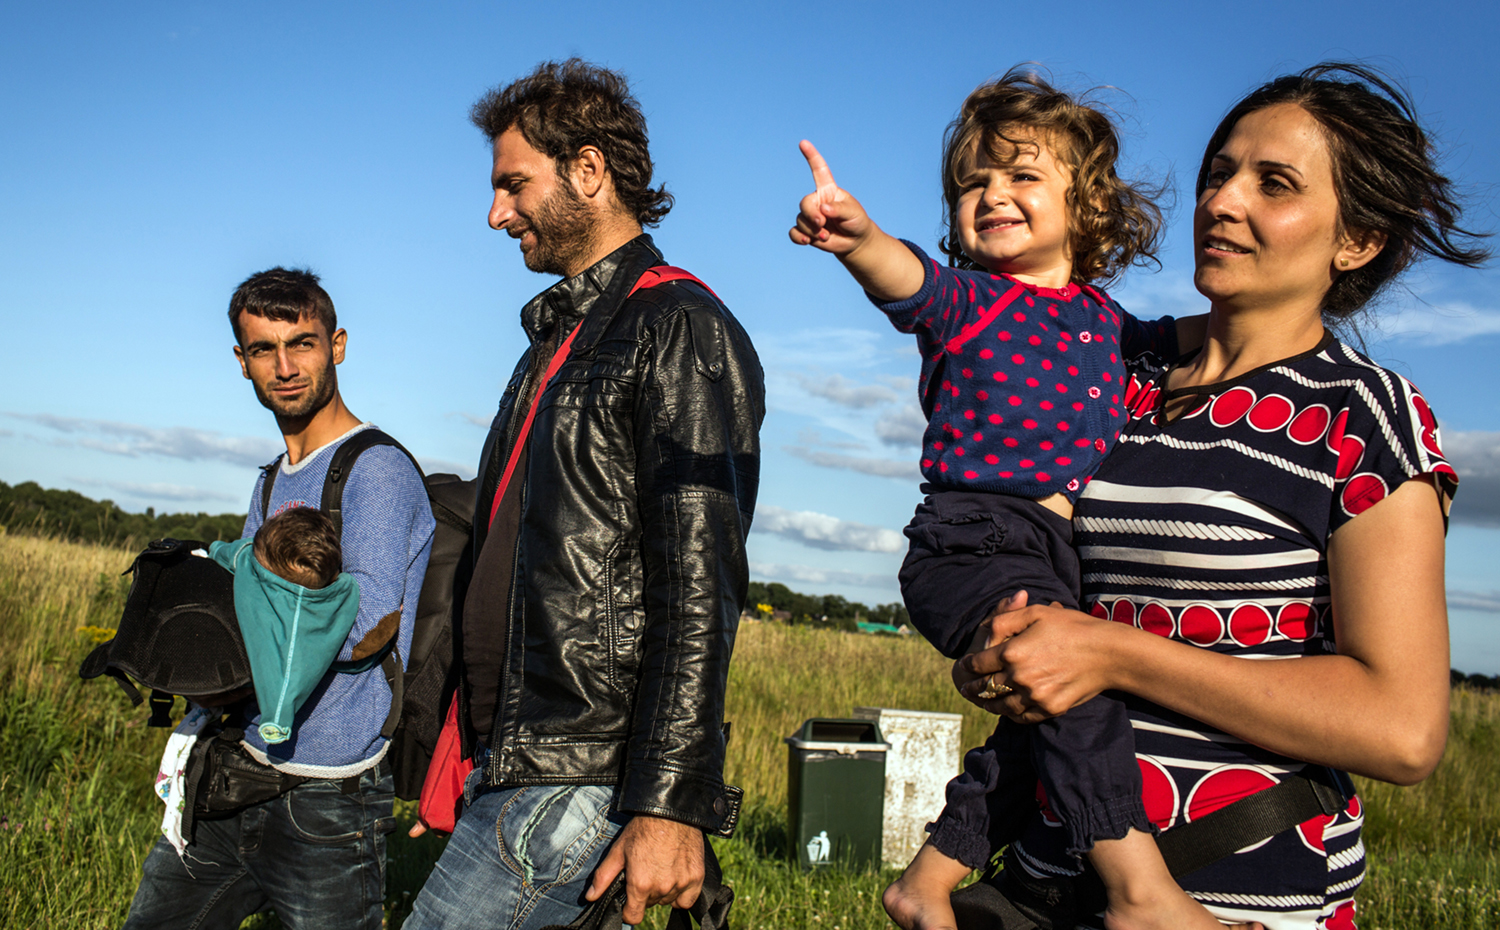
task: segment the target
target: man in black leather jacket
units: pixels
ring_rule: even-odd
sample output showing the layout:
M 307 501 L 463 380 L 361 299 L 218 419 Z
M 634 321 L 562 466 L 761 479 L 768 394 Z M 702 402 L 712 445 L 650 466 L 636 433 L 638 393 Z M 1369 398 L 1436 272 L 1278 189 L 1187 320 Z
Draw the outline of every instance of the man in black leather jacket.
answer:
M 723 712 L 729 660 L 749 576 L 744 545 L 755 503 L 764 394 L 762 369 L 745 331 L 711 291 L 691 276 L 676 279 L 642 227 L 656 224 L 673 203 L 663 188 L 652 189 L 645 122 L 620 75 L 575 60 L 544 64 L 526 78 L 482 97 L 470 115 L 494 146 L 492 227 L 516 238 L 528 269 L 564 278 L 525 305 L 520 318 L 530 342 L 506 388 L 481 458 L 475 533 L 475 571 L 462 614 L 462 719 L 479 768 L 453 837 L 418 899 L 408 928 L 535 927 L 570 922 L 624 870 L 627 900 L 623 919 L 634 925 L 653 904 L 691 905 L 704 879 L 703 835 L 726 832 L 737 815 L 737 793 L 723 784 Z

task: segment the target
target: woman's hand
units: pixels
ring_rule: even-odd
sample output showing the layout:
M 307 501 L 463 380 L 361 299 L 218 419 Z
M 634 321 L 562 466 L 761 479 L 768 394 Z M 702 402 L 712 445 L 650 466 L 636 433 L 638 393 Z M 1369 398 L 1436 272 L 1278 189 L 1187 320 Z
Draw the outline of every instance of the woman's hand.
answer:
M 987 648 L 958 659 L 952 675 L 962 694 L 982 708 L 1024 723 L 1034 723 L 1063 713 L 1110 687 L 1111 655 L 1108 644 L 1111 622 L 1059 606 L 1027 606 L 1024 592 L 998 608 L 979 628 L 987 638 Z M 1000 692 L 999 696 L 984 700 L 980 694 Z
M 977 654 L 999 644 L 1004 638 L 994 636 L 993 626 L 997 618 L 1009 613 L 1018 612 L 1028 604 L 1028 594 L 1024 589 L 997 605 L 994 611 L 982 621 L 975 631 L 972 643 L 964 655 L 954 662 L 951 673 L 956 688 L 964 698 L 987 712 L 997 715 L 1004 715 L 1003 695 L 1001 677 L 997 676 L 992 680 L 990 674 L 974 672 L 969 668 L 968 660 Z

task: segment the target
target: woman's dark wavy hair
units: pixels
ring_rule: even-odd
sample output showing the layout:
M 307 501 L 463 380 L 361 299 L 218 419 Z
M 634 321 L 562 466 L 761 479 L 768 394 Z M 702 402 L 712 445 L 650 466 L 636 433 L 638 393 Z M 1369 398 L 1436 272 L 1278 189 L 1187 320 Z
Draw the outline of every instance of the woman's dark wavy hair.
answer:
M 1102 112 L 1080 99 L 1054 88 L 1047 80 L 1019 65 L 1000 78 L 975 88 L 944 135 L 942 188 L 947 211 L 941 247 L 953 267 L 981 269 L 962 249 L 956 221 L 963 172 L 977 145 L 983 145 L 990 158 L 1003 165 L 1017 159 L 1022 149 L 1042 140 L 1049 143 L 1058 159 L 1069 166 L 1074 176 L 1066 197 L 1074 279 L 1081 283 L 1109 284 L 1131 265 L 1155 264 L 1163 225 L 1161 213 L 1154 201 L 1161 189 L 1120 179 L 1115 169 L 1121 145 L 1113 123 Z
M 1462 210 L 1447 178 L 1436 169 L 1434 146 L 1420 125 L 1409 97 L 1375 70 L 1351 62 L 1329 61 L 1275 79 L 1255 89 L 1231 108 L 1208 141 L 1197 178 L 1196 194 L 1201 197 L 1207 183 L 1213 160 L 1240 119 L 1253 112 L 1280 104 L 1297 104 L 1319 123 L 1331 156 L 1341 232 L 1385 234 L 1386 242 L 1377 257 L 1360 268 L 1339 274 L 1323 299 L 1322 314 L 1329 323 L 1347 322 L 1422 254 L 1472 268 L 1486 261 L 1491 253 L 1476 241 L 1489 234 L 1466 230 L 1455 224 Z
M 649 155 L 646 121 L 622 74 L 573 58 L 563 62 L 544 62 L 529 75 L 509 85 L 492 89 L 472 105 L 470 119 L 492 141 L 514 126 L 533 148 L 553 159 L 559 177 L 564 177 L 581 148 L 592 145 L 603 153 L 618 199 L 642 226 L 656 226 L 675 202 L 664 186 L 651 189 L 653 166 Z

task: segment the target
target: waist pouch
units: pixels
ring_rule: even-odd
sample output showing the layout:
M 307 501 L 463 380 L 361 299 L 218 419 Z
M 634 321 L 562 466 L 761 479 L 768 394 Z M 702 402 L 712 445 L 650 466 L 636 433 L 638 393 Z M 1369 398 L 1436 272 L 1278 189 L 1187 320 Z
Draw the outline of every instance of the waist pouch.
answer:
M 244 733 L 238 727 L 211 726 L 193 744 L 184 771 L 184 792 L 182 833 L 191 843 L 193 826 L 197 820 L 213 820 L 226 818 L 250 806 L 271 800 L 312 778 L 283 773 L 254 759 L 240 743 Z

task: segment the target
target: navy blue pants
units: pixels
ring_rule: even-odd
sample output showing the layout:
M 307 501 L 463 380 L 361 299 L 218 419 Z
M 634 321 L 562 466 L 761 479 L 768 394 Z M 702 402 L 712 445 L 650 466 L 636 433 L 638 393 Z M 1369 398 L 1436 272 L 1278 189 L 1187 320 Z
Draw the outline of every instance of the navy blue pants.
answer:
M 1122 838 L 1130 828 L 1155 832 L 1143 809 L 1141 780 L 1129 718 L 1120 700 L 1105 693 L 1057 717 L 1029 727 L 1001 718 L 987 743 L 966 753 L 963 773 L 948 783 L 946 807 L 929 830 L 931 846 L 973 868 L 982 868 L 995 852 L 1015 839 L 1037 808 L 1037 786 L 1040 781 L 1049 808 L 1068 832 L 1070 853 L 1082 855 L 1098 840 Z M 945 655 L 956 659 L 967 651 L 981 622 L 1001 601 L 1024 589 L 1031 604 L 1058 603 L 1077 610 L 1082 576 L 1069 521 L 1031 500 L 986 492 L 941 490 L 924 484 L 925 499 L 904 531 L 911 543 L 899 575 L 903 597 L 914 627 Z

